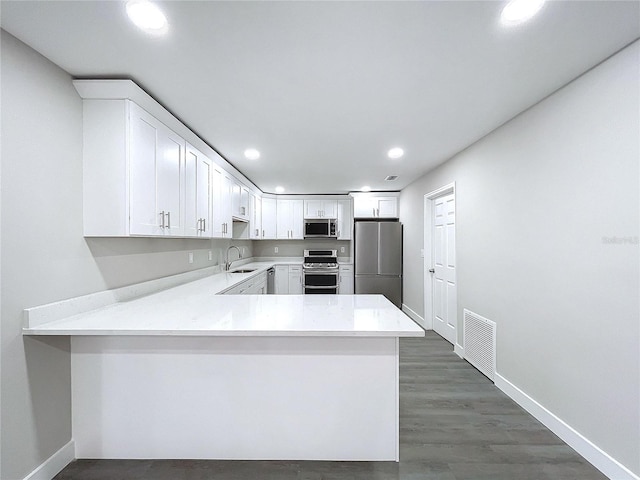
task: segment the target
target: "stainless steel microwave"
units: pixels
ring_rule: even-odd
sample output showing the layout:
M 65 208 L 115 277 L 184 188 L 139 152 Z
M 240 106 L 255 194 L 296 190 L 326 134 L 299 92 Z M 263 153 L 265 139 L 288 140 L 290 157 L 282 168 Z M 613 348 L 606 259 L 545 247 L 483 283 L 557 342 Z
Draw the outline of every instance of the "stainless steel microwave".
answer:
M 336 219 L 306 219 L 304 226 L 304 238 L 337 238 L 337 234 Z

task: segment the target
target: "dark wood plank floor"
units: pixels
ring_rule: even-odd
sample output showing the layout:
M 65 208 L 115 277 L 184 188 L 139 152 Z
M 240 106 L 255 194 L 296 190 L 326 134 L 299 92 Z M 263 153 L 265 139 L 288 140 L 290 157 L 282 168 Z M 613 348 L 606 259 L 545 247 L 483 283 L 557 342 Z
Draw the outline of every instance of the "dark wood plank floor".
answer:
M 495 387 L 489 380 L 452 352 L 451 345 L 432 332 L 428 332 L 425 339 L 401 339 L 400 372 L 400 462 L 230 461 L 170 460 L 78 460 L 66 467 L 54 480 L 199 480 L 203 479 L 238 480 L 243 479 L 350 480 L 579 480 L 607 479 L 602 474 Z

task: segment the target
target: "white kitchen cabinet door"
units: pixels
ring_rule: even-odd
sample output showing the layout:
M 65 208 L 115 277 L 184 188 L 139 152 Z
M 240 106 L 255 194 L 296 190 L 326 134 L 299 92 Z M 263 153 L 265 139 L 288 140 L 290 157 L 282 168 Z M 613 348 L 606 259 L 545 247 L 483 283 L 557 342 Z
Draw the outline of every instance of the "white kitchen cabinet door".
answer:
M 244 220 L 249 220 L 249 193 L 246 187 L 243 186 L 236 182 L 233 182 L 232 187 L 232 216 Z
M 211 176 L 212 164 L 210 159 L 188 143 L 186 149 L 185 172 L 185 218 L 184 222 L 185 230 L 185 236 L 198 237 L 206 238 L 211 237 L 211 219 L 212 221 L 211 208 L 212 204 L 211 199 Z
M 231 238 L 232 234 L 232 198 L 231 200 L 233 182 L 223 170 L 214 168 L 213 171 L 213 226 L 212 231 L 213 237 L 220 238 Z
M 131 185 L 130 189 L 131 201 L 130 234 L 137 235 L 179 236 L 184 233 L 183 223 L 184 161 L 185 141 L 137 105 L 130 103 L 130 141 Z
M 367 195 L 359 194 L 358 196 L 354 196 L 354 214 L 355 218 L 398 218 L 398 198 L 394 196 L 385 196 Z
M 337 218 L 337 204 L 336 200 L 316 199 L 306 199 L 304 202 L 304 219 L 333 218 Z
M 262 239 L 262 199 L 254 194 L 250 194 L 249 207 L 250 205 L 250 239 Z
M 349 199 L 342 199 L 337 201 L 337 240 L 352 240 L 353 223 L 352 201 Z
M 376 215 L 377 203 L 376 199 L 374 197 L 366 196 L 359 196 L 354 198 L 354 218 L 375 218 Z
M 289 294 L 289 266 L 285 265 L 276 265 L 275 270 L 275 294 Z
M 380 218 L 398 218 L 398 201 L 397 197 L 381 197 L 377 199 L 377 216 Z
M 262 199 L 262 239 L 277 239 L 277 200 L 274 198 L 263 198 Z
M 288 294 L 303 294 L 302 266 L 294 265 L 289 265 L 289 271 Z
M 303 239 L 304 235 L 304 204 L 303 200 L 287 199 L 277 199 L 277 239 Z
M 304 209 L 303 200 L 291 200 L 291 215 L 290 219 L 291 225 L 292 237 L 290 238 L 297 239 L 304 239 Z
M 339 270 L 339 285 L 338 294 L 354 294 L 354 273 L 352 265 L 340 265 Z

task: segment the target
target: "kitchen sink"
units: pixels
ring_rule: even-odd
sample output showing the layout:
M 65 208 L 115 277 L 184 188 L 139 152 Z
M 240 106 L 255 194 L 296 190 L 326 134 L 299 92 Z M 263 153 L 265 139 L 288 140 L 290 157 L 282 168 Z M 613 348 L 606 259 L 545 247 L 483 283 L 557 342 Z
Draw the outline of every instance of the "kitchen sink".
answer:
M 248 273 L 253 272 L 257 269 L 238 269 L 228 272 L 229 273 Z

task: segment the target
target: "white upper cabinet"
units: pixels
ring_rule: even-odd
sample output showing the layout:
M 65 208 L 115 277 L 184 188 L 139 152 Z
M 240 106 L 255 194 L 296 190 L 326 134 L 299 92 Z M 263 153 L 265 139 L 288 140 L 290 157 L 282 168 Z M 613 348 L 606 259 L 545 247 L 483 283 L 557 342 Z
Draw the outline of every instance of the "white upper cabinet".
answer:
M 352 240 L 353 222 L 353 209 L 352 207 L 353 203 L 351 199 L 341 199 L 337 201 L 337 240 Z
M 232 189 L 234 182 L 222 169 L 213 168 L 213 179 L 212 183 L 213 189 L 213 221 L 212 236 L 216 238 L 231 238 L 233 233 L 232 212 Z
M 232 186 L 232 217 L 245 221 L 249 221 L 249 193 L 247 188 L 235 181 Z
M 74 80 L 73 83 L 83 100 L 83 234 L 88 237 L 131 236 L 209 237 L 232 238 L 234 216 L 246 222 L 250 220 L 249 189 L 225 170 L 225 161 L 182 123 L 130 80 Z M 232 196 L 234 185 L 238 185 L 236 204 Z
M 270 198 L 262 197 L 262 223 L 262 239 L 277 239 L 277 200 L 274 198 Z
M 186 144 L 185 140 L 130 100 L 84 100 L 83 105 L 83 203 L 84 231 L 85 236 L 125 236 L 132 235 L 155 236 L 184 236 L 185 152 Z
M 186 142 L 163 124 L 132 102 L 126 102 L 125 106 L 129 113 L 129 150 L 130 176 L 129 201 L 130 213 L 128 234 L 133 235 L 158 236 L 180 236 L 184 234 L 184 195 L 185 185 L 184 178 L 185 170 L 184 166 Z M 102 158 L 85 159 L 85 165 L 91 170 L 87 164 L 93 160 L 97 162 L 109 160 Z M 113 212 L 118 215 L 127 212 Z M 92 128 L 99 127 L 92 124 Z
M 328 199 L 306 199 L 304 202 L 304 219 L 311 219 L 324 218 L 333 219 L 337 218 L 338 209 L 336 200 Z
M 250 226 L 250 233 L 249 238 L 254 239 L 262 239 L 262 198 L 251 193 L 249 194 Z
M 354 194 L 354 218 L 398 218 L 398 197 L 390 195 L 368 194 Z
M 277 239 L 303 239 L 304 220 L 303 216 L 304 204 L 303 200 L 291 199 L 277 199 Z
M 184 232 L 185 236 L 209 238 L 212 234 L 212 204 L 211 197 L 212 187 L 211 183 L 212 177 L 212 161 L 194 147 L 187 143 L 186 148 L 185 173 L 185 218 L 184 222 L 185 230 Z

